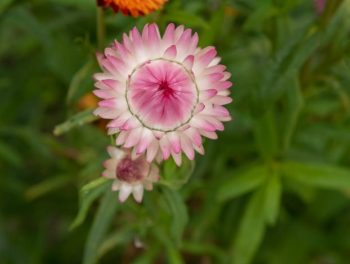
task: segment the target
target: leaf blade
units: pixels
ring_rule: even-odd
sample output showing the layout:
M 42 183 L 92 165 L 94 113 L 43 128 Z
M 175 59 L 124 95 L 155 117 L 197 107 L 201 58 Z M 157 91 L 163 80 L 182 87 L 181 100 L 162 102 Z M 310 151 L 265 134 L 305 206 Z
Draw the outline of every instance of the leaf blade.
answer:
M 236 176 L 231 178 L 226 181 L 218 191 L 218 195 L 217 197 L 220 202 L 223 202 L 227 200 L 232 199 L 251 191 L 258 187 L 263 181 L 267 173 L 266 169 L 264 165 L 256 165 L 247 169 Z
M 339 167 L 332 165 L 319 164 L 299 162 L 293 161 L 288 161 L 281 164 L 281 169 L 282 173 L 292 180 L 295 180 L 304 184 L 322 188 L 342 190 L 350 189 L 350 169 L 346 168 Z

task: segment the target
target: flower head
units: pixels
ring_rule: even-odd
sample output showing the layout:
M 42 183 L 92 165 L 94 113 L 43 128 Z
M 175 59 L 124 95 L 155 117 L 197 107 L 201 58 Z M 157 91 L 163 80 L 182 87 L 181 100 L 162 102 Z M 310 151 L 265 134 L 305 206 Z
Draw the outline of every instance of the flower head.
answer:
M 137 202 L 141 202 L 142 201 L 144 189 L 148 190 L 152 190 L 154 181 L 155 183 L 159 178 L 159 168 L 154 164 L 148 163 L 142 155 L 136 158 L 132 157 L 128 151 L 124 151 L 115 147 L 109 146 L 107 150 L 111 158 L 103 163 L 106 169 L 103 173 L 103 176 L 110 179 L 114 179 L 112 186 L 112 191 L 119 191 L 119 199 L 122 203 L 128 198 L 131 193 Z
M 231 117 L 227 109 L 222 106 L 231 102 L 228 89 L 232 86 L 229 73 L 225 71 L 226 67 L 221 64 L 214 47 L 198 48 L 198 34 L 192 34 L 191 29 L 186 29 L 182 26 L 176 27 L 171 23 L 167 28 L 162 38 L 156 24 L 145 25 L 142 34 L 135 27 L 128 35 L 124 34 L 122 44 L 116 41 L 112 46 L 105 49 L 104 53 L 97 56 L 103 72 L 94 75 L 96 80 L 94 93 L 103 100 L 99 102 L 99 107 L 95 110 L 95 114 L 106 119 L 111 119 L 108 125 L 109 134 L 119 133 L 115 144 L 128 148 L 132 148 L 134 154 L 139 155 L 146 152 L 148 163 L 157 158 L 158 161 L 165 160 L 172 156 L 177 164 L 181 164 L 181 154 L 185 153 L 188 158 L 193 160 L 195 151 L 203 154 L 202 136 L 213 139 L 217 138 L 216 130 L 224 131 L 223 121 L 229 121 Z
M 148 14 L 152 12 L 161 8 L 166 1 L 167 0 L 97 0 L 97 4 L 100 6 L 105 7 L 111 7 L 116 13 L 120 10 L 123 14 L 128 15 L 135 17 Z

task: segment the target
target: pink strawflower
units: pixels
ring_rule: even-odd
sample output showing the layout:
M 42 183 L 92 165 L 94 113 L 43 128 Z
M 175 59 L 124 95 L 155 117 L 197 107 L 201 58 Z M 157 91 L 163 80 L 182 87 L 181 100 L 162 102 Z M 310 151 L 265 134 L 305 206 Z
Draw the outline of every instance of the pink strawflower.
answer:
M 126 148 L 132 148 L 135 156 L 146 152 L 147 161 L 150 162 L 156 158 L 158 161 L 165 160 L 172 156 L 177 164 L 181 165 L 181 155 L 183 151 L 189 159 L 194 160 L 195 150 L 203 155 L 202 135 L 212 139 L 217 139 L 216 130 L 224 131 L 223 121 L 231 120 L 229 112 L 223 105 L 229 104 L 232 100 L 229 96 L 229 88 L 233 85 L 229 80 L 231 74 L 227 72 L 224 65 L 219 64 L 220 60 L 214 47 L 198 48 L 198 33 L 192 34 L 191 29 L 185 29 L 183 25 L 176 28 L 173 24 L 169 24 L 162 38 L 158 30 L 157 24 L 145 25 L 141 34 L 135 27 L 128 35 L 124 34 L 122 43 L 116 42 L 110 47 L 106 48 L 103 55 L 99 54 L 98 59 L 103 72 L 94 75 L 96 80 L 94 93 L 103 100 L 99 102 L 99 106 L 94 113 L 103 118 L 113 120 L 108 124 L 109 134 L 119 133 L 115 143 Z
M 112 191 L 119 191 L 119 198 L 120 202 L 124 202 L 129 196 L 131 193 L 137 202 L 141 202 L 143 197 L 144 189 L 151 191 L 153 188 L 153 183 L 159 180 L 159 168 L 154 164 L 148 163 L 143 155 L 138 157 L 132 157 L 128 151 L 124 151 L 115 147 L 110 146 L 106 149 L 111 157 L 112 158 L 104 162 L 105 170 L 102 175 L 109 179 L 114 179 L 112 186 Z

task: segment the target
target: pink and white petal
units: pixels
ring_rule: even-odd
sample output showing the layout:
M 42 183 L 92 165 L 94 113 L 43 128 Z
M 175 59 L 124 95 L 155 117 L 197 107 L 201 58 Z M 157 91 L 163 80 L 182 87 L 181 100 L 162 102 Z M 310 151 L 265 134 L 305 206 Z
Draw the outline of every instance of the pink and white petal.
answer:
M 152 131 L 147 128 L 143 128 L 143 129 L 140 135 L 140 140 L 136 148 L 137 153 L 140 154 L 144 152 L 152 141 L 155 140 L 154 136 L 152 132 Z
M 108 56 L 106 55 L 111 56 L 118 57 L 118 54 L 115 48 L 111 46 L 112 47 L 109 47 L 105 48 L 104 53 L 105 56 Z
M 121 131 L 117 137 L 116 140 L 116 145 L 120 146 L 124 144 L 127 137 L 129 133 L 128 131 Z
M 224 129 L 224 125 L 216 118 L 212 116 L 206 115 L 201 115 L 201 118 L 205 120 L 209 123 L 214 126 L 216 130 L 223 131 Z
M 148 57 L 147 53 L 145 49 L 144 43 L 141 35 L 135 26 L 131 31 L 130 33 L 130 37 L 133 42 L 134 47 L 134 51 L 135 61 L 139 63 L 141 63 L 145 61 Z
M 180 138 L 177 132 L 170 132 L 166 134 L 169 141 L 170 145 L 172 151 L 176 153 L 180 153 L 181 151 L 181 145 Z
M 211 83 L 216 83 L 218 82 L 224 78 L 224 74 L 219 72 L 214 72 L 216 73 L 212 73 L 206 76 L 207 81 Z
M 157 182 L 159 179 L 160 178 L 159 173 L 159 169 L 157 165 L 153 164 L 151 164 L 150 171 L 148 176 L 146 180 L 152 182 Z
M 118 133 L 121 131 L 117 128 L 108 128 L 107 131 L 108 136 L 109 135 L 113 135 Z
M 192 38 L 192 30 L 190 29 L 186 29 L 181 35 L 178 40 L 177 39 L 176 45 L 178 48 L 178 58 L 179 60 L 183 60 L 189 53 L 188 47 L 190 46 Z
M 149 25 L 149 40 L 153 46 L 154 44 L 158 47 L 159 44 L 161 39 L 159 29 L 156 23 L 153 23 Z
M 112 184 L 112 191 L 116 191 L 120 190 L 121 184 L 121 182 L 120 181 L 116 179 Z
M 205 69 L 202 74 L 204 75 L 208 75 L 214 73 L 224 73 L 226 69 L 226 66 L 220 64 L 218 65 L 211 66 Z
M 170 23 L 167 27 L 163 37 L 162 42 L 163 47 L 169 47 L 171 45 L 175 44 L 175 39 L 174 41 L 175 33 L 175 25 L 172 23 Z
M 135 50 L 137 50 L 141 48 L 143 44 L 141 35 L 140 34 L 140 33 L 136 27 L 135 27 L 130 31 L 129 36 L 129 37 L 133 44 Z
M 99 107 L 110 108 L 115 108 L 116 103 L 114 98 L 110 99 L 103 100 L 98 103 Z
M 223 96 L 230 96 L 231 92 L 230 94 L 230 90 L 227 89 L 225 90 L 218 91 L 218 95 Z
M 155 138 L 159 140 L 164 136 L 164 132 L 163 131 L 155 130 L 153 131 L 152 131 Z
M 163 156 L 161 151 L 159 147 L 157 154 L 155 158 L 156 163 L 160 163 L 159 164 L 163 161 Z
M 215 89 L 217 89 L 219 91 L 225 90 L 231 87 L 232 86 L 232 82 L 228 81 L 223 81 L 225 82 L 220 82 L 215 85 Z
M 194 57 L 193 55 L 189 55 L 184 59 L 183 64 L 183 66 L 189 70 L 192 70 L 194 63 Z
M 149 181 L 145 180 L 143 184 L 144 185 L 144 189 L 148 191 L 152 191 L 153 189 L 153 183 Z
M 108 169 L 109 170 L 105 170 L 102 172 L 102 176 L 108 179 L 115 179 L 116 175 L 115 176 L 115 171 L 110 170 Z
M 119 201 L 123 203 L 124 202 L 125 202 L 127 198 L 128 198 L 131 193 L 133 188 L 131 187 L 133 186 L 125 182 L 121 182 L 121 184 L 119 190 Z
M 94 110 L 93 114 L 96 116 L 98 116 L 105 119 L 113 119 L 118 117 L 120 113 L 114 109 L 107 108 L 103 107 L 98 107 L 98 108 Z
M 112 90 L 108 90 L 96 89 L 98 90 L 94 90 L 93 93 L 98 97 L 104 99 L 108 99 L 116 97 L 118 95 Z
M 123 33 L 123 44 L 130 52 L 134 52 L 134 47 L 132 42 L 126 33 Z
M 120 161 L 115 158 L 114 158 L 112 159 L 111 159 L 104 161 L 103 165 L 107 170 L 114 171 L 114 173 L 116 169 L 119 162 Z M 115 172 L 114 175 L 115 177 Z
M 181 143 L 181 147 L 184 152 L 189 159 L 192 160 L 193 160 L 195 155 L 194 153 L 194 149 L 191 141 L 183 132 L 181 136 L 180 135 Z
M 188 129 L 184 132 L 192 141 L 194 146 L 195 145 L 198 146 L 202 146 L 202 139 L 201 135 L 198 130 L 199 129 L 197 129 L 193 127 L 192 127 Z
M 130 112 L 126 111 L 124 112 L 119 114 L 119 116 L 108 123 L 107 127 L 110 128 L 118 128 L 122 130 L 121 128 L 125 123 L 131 116 Z
M 232 74 L 228 72 L 224 72 L 224 75 L 222 79 L 221 80 L 221 81 L 225 81 L 231 78 Z
M 174 37 L 174 42 L 176 43 L 182 35 L 184 31 L 184 29 L 185 29 L 183 25 L 178 26 L 175 30 Z
M 195 108 L 193 112 L 193 114 L 197 115 L 198 114 L 202 112 L 205 108 L 205 104 L 201 103 L 198 103 Z
M 123 86 L 119 81 L 111 79 L 106 79 L 99 81 L 95 83 L 95 87 L 101 89 L 106 90 L 110 90 L 117 91 L 117 92 L 121 90 L 125 90 Z
M 142 184 L 140 182 L 139 184 L 133 185 L 132 189 L 132 193 L 135 200 L 139 203 L 141 203 L 143 198 L 144 188 Z
M 108 146 L 107 149 L 108 154 L 113 158 L 118 159 L 122 159 L 124 157 L 125 153 L 125 152 L 118 148 L 112 146 Z
M 194 116 L 191 121 L 191 126 L 192 126 L 201 130 L 208 131 L 208 132 L 212 132 L 216 130 L 215 126 L 206 120 L 202 118 L 199 117 L 201 116 Z
M 176 153 L 172 151 L 171 154 L 171 155 L 173 158 L 173 159 L 178 167 L 180 167 L 182 163 L 182 153 Z
M 196 51 L 198 44 L 199 38 L 197 33 L 195 32 L 192 37 L 191 42 L 190 40 L 190 44 L 187 48 L 189 54 L 195 54 L 196 52 Z
M 120 127 L 119 126 L 120 130 L 134 130 L 140 128 L 141 124 L 138 119 L 133 116 L 130 117 L 130 118 L 126 120 L 124 124 Z
M 228 104 L 232 102 L 232 98 L 227 96 L 216 95 L 216 96 L 210 99 L 210 102 L 217 105 L 224 105 Z
M 120 42 L 116 41 L 115 40 L 114 45 L 117 50 L 119 55 L 120 55 L 120 59 L 122 59 L 123 61 L 127 61 L 133 56 L 130 53 L 130 52 L 124 45 L 119 43 Z
M 117 77 L 112 74 L 108 72 L 105 72 L 101 73 L 96 73 L 93 75 L 93 79 L 96 81 L 111 80 L 117 80 Z
M 215 57 L 217 53 L 215 47 L 210 46 L 203 49 L 196 55 L 196 59 L 195 68 L 199 70 L 200 71 L 207 67 L 212 61 Z
M 209 67 L 211 67 L 217 65 L 221 62 L 221 58 L 220 57 L 216 57 L 209 63 Z
M 206 154 L 205 153 L 205 151 L 203 145 L 197 146 L 198 145 L 194 145 L 194 149 L 199 153 L 202 155 Z
M 167 136 L 165 136 L 161 138 L 159 142 L 160 149 L 162 153 L 162 156 L 163 160 L 167 160 L 168 159 L 170 155 L 171 149 L 170 143 Z
M 138 127 L 140 128 L 138 128 L 131 130 L 127 137 L 125 141 L 124 147 L 126 148 L 130 148 L 136 145 L 137 145 L 140 140 L 140 133 L 142 132 L 142 128 Z
M 166 49 L 163 55 L 164 58 L 168 59 L 172 59 L 176 58 L 177 52 L 177 50 L 176 45 L 172 45 Z
M 131 159 L 134 160 L 138 159 L 141 155 L 137 153 L 136 148 L 135 147 L 131 149 L 131 153 L 130 156 L 131 154 Z
M 148 162 L 152 162 L 156 156 L 159 148 L 159 144 L 158 141 L 155 140 L 151 142 L 147 148 L 147 153 L 146 158 Z
M 204 130 L 200 130 L 201 135 L 202 135 L 206 137 L 211 139 L 216 140 L 218 137 L 216 133 L 217 132 L 213 132 Z
M 217 96 L 217 90 L 215 89 L 209 89 L 205 90 L 201 90 L 200 92 L 199 101 L 201 101 L 202 102 L 207 100 L 215 96 L 216 94 Z
M 220 105 L 215 105 L 211 110 L 211 114 L 212 114 L 218 117 L 230 117 L 230 114 L 228 110 L 224 107 Z

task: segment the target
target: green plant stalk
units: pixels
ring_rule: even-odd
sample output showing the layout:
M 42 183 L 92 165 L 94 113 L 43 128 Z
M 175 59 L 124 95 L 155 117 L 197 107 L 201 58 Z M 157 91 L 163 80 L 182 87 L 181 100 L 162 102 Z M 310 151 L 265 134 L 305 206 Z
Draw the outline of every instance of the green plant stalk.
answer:
M 104 14 L 104 9 L 100 7 L 97 7 L 97 19 L 96 23 L 97 31 L 96 30 L 97 37 L 97 44 L 98 50 L 102 50 L 105 44 L 106 29 L 105 25 Z

